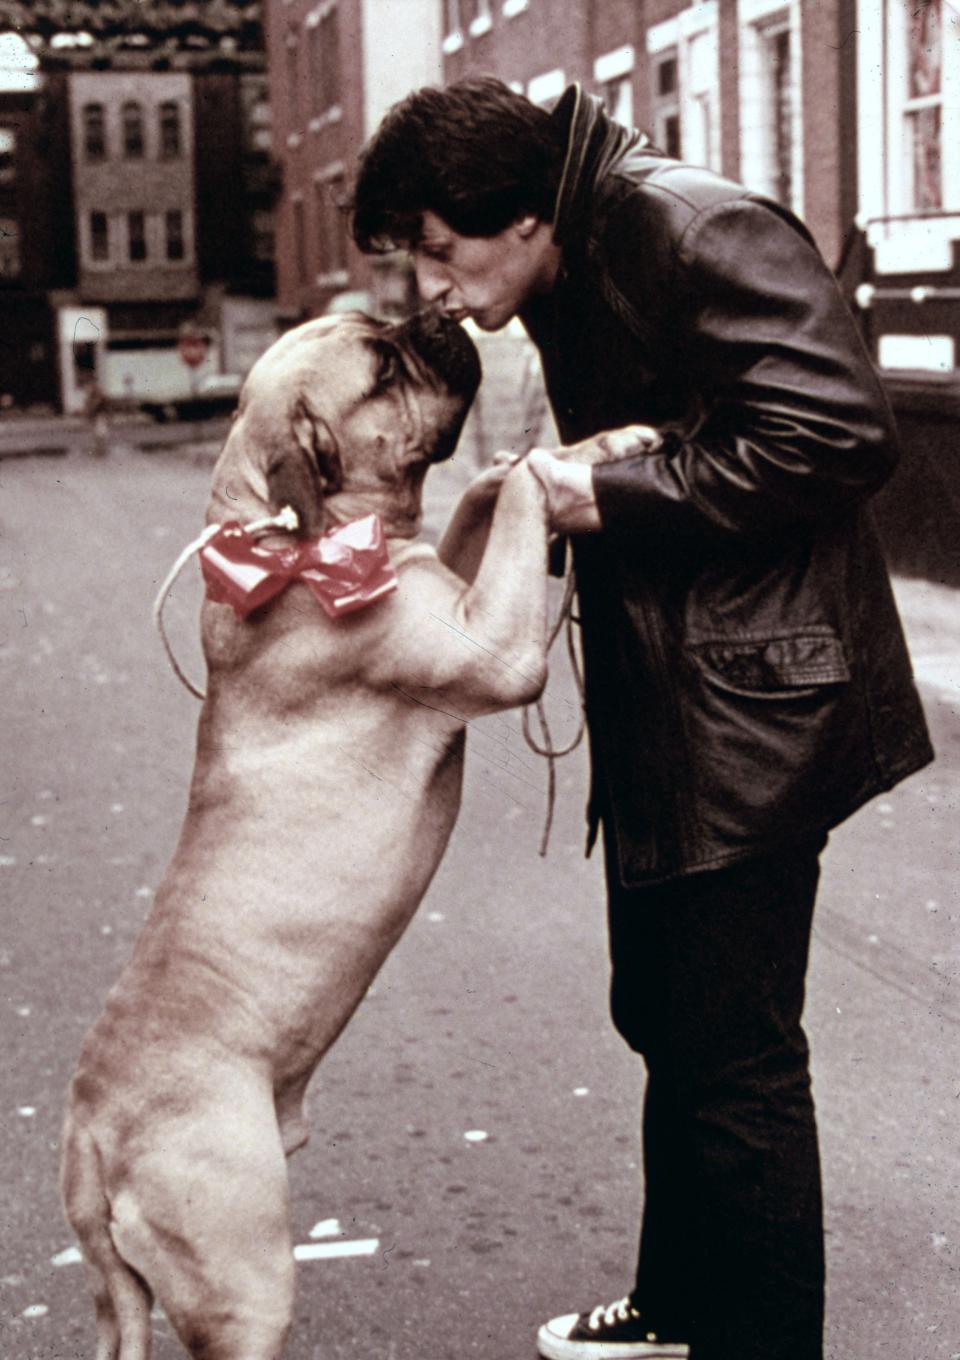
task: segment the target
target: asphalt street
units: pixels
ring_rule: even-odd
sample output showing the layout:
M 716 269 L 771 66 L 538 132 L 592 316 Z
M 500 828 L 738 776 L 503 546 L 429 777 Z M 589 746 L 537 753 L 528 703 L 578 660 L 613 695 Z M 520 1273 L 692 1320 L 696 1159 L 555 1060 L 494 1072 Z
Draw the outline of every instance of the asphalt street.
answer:
M 641 1071 L 608 1025 L 600 864 L 583 860 L 584 753 L 562 762 L 556 820 L 546 860 L 537 855 L 545 808 L 546 768 L 523 744 L 516 714 L 472 726 L 463 812 L 447 857 L 417 917 L 313 1083 L 311 1144 L 290 1162 L 295 1240 L 302 1248 L 292 1360 L 532 1360 L 536 1327 L 548 1315 L 612 1300 L 627 1290 L 635 1248 Z M 198 706 L 171 675 L 149 617 L 153 596 L 174 557 L 201 528 L 212 445 L 123 437 L 103 461 L 88 456 L 85 431 L 75 426 L 57 438 L 68 453 L 0 458 L 0 661 L 5 739 L 0 774 L 0 1004 L 3 1008 L 0 1287 L 0 1360 L 91 1360 L 93 1314 L 57 1197 L 57 1156 L 63 1096 L 82 1036 L 129 952 L 175 842 L 184 808 Z M 960 987 L 958 871 L 960 776 L 960 614 L 954 592 L 905 579 L 897 584 L 939 756 L 934 765 L 868 806 L 830 839 L 818 911 L 807 1012 L 820 1117 L 828 1212 L 830 1360 L 960 1360 Z M 192 572 L 171 600 L 170 630 L 187 671 L 203 674 L 194 636 L 198 584 Z M 435 535 L 470 467 L 466 453 L 427 480 L 428 533 Z M 547 703 L 558 742 L 576 723 L 574 690 L 562 659 L 551 676 Z M 155 1360 L 182 1355 L 165 1320 L 158 1318 Z M 8 429 L 0 431 L 0 451 L 28 453 Z M 32 431 L 33 450 L 53 447 L 47 428 Z

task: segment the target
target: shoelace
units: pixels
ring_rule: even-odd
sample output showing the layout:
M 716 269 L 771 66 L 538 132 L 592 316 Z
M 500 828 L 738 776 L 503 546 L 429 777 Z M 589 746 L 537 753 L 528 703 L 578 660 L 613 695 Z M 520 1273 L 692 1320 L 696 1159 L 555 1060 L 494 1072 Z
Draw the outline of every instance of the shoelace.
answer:
M 632 1305 L 628 1295 L 620 1299 L 607 1306 L 599 1305 L 591 1313 L 588 1324 L 589 1328 L 594 1331 L 599 1330 L 601 1323 L 609 1328 L 617 1322 L 625 1322 L 639 1318 L 640 1314 Z

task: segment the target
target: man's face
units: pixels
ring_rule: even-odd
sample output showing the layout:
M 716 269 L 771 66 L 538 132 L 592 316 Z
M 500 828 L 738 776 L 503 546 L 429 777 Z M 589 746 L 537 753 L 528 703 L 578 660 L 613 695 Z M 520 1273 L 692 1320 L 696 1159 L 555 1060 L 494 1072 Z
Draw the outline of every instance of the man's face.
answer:
M 445 313 L 461 321 L 469 315 L 481 330 L 496 331 L 508 323 L 533 293 L 549 290 L 556 273 L 556 248 L 552 246 L 549 226 L 533 217 L 522 218 L 492 237 L 462 236 L 437 215 L 427 210 L 423 215 L 420 240 L 411 248 L 419 292 L 424 302 L 437 305 Z

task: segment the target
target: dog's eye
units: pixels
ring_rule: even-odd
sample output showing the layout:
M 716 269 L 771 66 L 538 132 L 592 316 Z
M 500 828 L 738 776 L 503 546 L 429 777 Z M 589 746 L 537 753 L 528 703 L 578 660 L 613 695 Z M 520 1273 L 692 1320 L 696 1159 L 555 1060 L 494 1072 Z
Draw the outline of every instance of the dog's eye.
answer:
M 400 374 L 400 362 L 396 349 L 390 345 L 382 345 L 377 347 L 377 366 L 375 386 L 375 391 L 381 391 L 393 383 Z

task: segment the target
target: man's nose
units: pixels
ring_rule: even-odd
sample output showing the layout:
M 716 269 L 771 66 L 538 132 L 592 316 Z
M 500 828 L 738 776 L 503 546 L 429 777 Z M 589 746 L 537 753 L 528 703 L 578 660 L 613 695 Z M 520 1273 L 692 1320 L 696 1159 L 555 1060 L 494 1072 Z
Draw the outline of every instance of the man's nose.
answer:
M 449 290 L 450 282 L 442 269 L 437 266 L 436 262 L 425 259 L 416 259 L 415 264 L 415 273 L 419 295 L 424 303 L 429 304 L 439 302 Z

